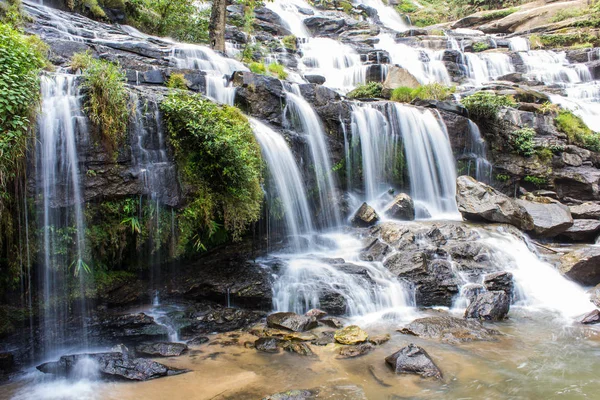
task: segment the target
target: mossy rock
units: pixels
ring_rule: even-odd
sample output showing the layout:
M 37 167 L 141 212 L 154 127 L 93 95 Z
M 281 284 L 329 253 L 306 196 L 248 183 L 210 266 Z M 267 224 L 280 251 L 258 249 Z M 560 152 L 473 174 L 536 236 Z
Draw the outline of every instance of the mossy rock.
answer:
M 341 344 L 352 345 L 365 342 L 368 338 L 368 334 L 363 330 L 359 327 L 355 325 L 351 325 L 335 332 L 334 337 L 336 341 Z

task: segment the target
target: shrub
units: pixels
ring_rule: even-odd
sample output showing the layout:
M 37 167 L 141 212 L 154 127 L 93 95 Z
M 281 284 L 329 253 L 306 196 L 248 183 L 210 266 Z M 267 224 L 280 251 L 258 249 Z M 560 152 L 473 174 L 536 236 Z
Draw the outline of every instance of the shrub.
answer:
M 296 51 L 297 49 L 297 40 L 296 36 L 293 35 L 289 35 L 282 38 L 282 42 L 284 47 L 289 51 Z
M 7 24 L 14 28 L 18 27 L 22 24 L 24 19 L 22 11 L 22 5 L 21 0 L 9 0 L 4 3 L 0 3 L 0 22 Z
M 483 21 L 488 21 L 500 19 L 504 18 L 518 11 L 518 9 L 513 7 L 514 8 L 511 8 L 500 10 L 493 11 L 485 14 L 482 18 Z
M 505 174 L 497 174 L 495 178 L 496 178 L 497 181 L 502 182 L 506 182 L 510 180 L 510 176 Z
M 418 11 L 419 8 L 413 3 L 409 0 L 401 0 L 396 6 L 397 11 L 402 14 L 412 13 Z
M 455 91 L 455 87 L 450 87 L 437 83 L 432 83 L 423 85 L 415 89 L 413 93 L 413 97 L 425 100 L 445 100 L 449 98 Z
M 466 97 L 461 100 L 461 103 L 466 107 L 473 118 L 482 121 L 492 121 L 496 120 L 498 112 L 502 107 L 514 107 L 516 104 L 513 99 L 508 96 L 498 95 L 492 92 L 481 91 Z
M 125 85 L 125 73 L 120 66 L 106 61 L 94 59 L 90 53 L 84 54 L 75 54 L 71 61 L 72 68 L 77 67 L 83 70 L 83 78 L 82 87 L 86 93 L 86 98 L 84 104 L 85 110 L 90 120 L 98 129 L 101 135 L 101 140 L 109 152 L 113 152 L 125 141 L 128 116 L 128 95 Z
M 383 86 L 380 82 L 369 82 L 371 83 L 363 84 L 358 86 L 353 90 L 347 94 L 347 97 L 352 99 L 359 98 L 377 98 L 382 96 L 381 94 Z
M 284 80 L 287 78 L 288 74 L 284 69 L 284 65 L 277 63 L 273 63 L 268 65 L 268 70 L 271 74 L 277 76 L 279 80 L 280 79 Z
M 173 73 L 169 78 L 168 82 L 167 80 L 166 86 L 170 88 L 177 89 L 187 90 L 188 86 L 187 87 L 188 83 L 185 78 L 184 74 L 178 73 Z
M 546 179 L 542 177 L 530 176 L 529 175 L 524 177 L 524 181 L 528 183 L 530 183 L 539 188 L 544 186 L 548 183 Z
M 264 63 L 253 62 L 248 65 L 251 72 L 258 74 L 266 74 L 267 69 Z
M 591 151 L 600 152 L 600 135 L 592 131 L 584 122 L 580 117 L 567 110 L 561 110 L 554 121 L 558 130 L 566 134 L 570 142 L 577 144 Z
M 551 148 L 545 147 L 542 148 L 537 150 L 536 153 L 539 159 L 543 162 L 548 162 L 548 161 L 552 160 L 554 153 Z
M 414 97 L 413 93 L 415 89 L 408 87 L 403 86 L 397 88 L 392 91 L 391 96 L 391 100 L 394 101 L 405 103 L 410 103 L 413 99 L 414 101 Z
M 517 154 L 521 155 L 525 157 L 529 157 L 535 154 L 534 143 L 533 139 L 536 134 L 534 129 L 530 128 L 523 128 L 516 131 L 512 132 L 512 142 Z
M 490 48 L 489 44 L 488 44 L 484 42 L 475 42 L 477 43 L 473 44 L 473 52 L 481 52 L 489 49 Z
M 540 113 L 545 114 L 554 114 L 559 112 L 561 108 L 557 105 L 550 102 L 544 102 L 540 107 L 539 109 Z
M 180 213 L 180 248 L 204 249 L 206 241 L 218 233 L 221 222 L 224 229 L 231 234 L 233 240 L 238 240 L 250 224 L 259 218 L 263 194 L 261 189 L 262 173 L 262 161 L 260 151 L 249 122 L 238 109 L 228 106 L 219 106 L 204 99 L 199 95 L 181 91 L 169 93 L 161 104 L 161 108 L 164 113 L 166 129 L 184 182 L 192 193 L 190 202 Z
M 567 19 L 578 17 L 584 15 L 585 11 L 584 9 L 572 8 L 566 8 L 564 9 L 558 10 L 558 12 L 551 18 L 551 22 L 559 22 L 563 21 Z

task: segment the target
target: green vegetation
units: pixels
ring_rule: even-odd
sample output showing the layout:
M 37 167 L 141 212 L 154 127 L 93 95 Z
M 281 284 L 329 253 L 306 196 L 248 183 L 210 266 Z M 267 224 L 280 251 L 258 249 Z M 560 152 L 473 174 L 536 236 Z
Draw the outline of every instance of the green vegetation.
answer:
M 276 63 L 269 64 L 268 66 L 263 63 L 255 62 L 251 62 L 248 66 L 251 72 L 258 74 L 273 76 L 283 80 L 287 78 L 288 74 L 285 70 L 283 65 Z
M 524 177 L 524 182 L 530 183 L 539 188 L 544 186 L 548 184 L 546 178 L 534 176 L 529 176 L 529 175 Z
M 248 65 L 251 72 L 258 74 L 266 74 L 267 69 L 264 63 L 253 62 Z
M 487 13 L 483 16 L 483 20 L 485 21 L 489 21 L 501 19 L 506 17 L 518 11 L 518 8 L 511 7 L 511 8 L 500 10 L 498 10 Z
M 497 174 L 495 178 L 497 180 L 495 181 L 504 182 L 508 182 L 510 180 L 510 176 L 505 174 Z
M 551 161 L 553 157 L 554 153 L 549 147 L 543 147 L 541 148 L 536 150 L 536 154 L 540 160 L 540 161 L 545 162 Z
M 491 122 L 496 120 L 499 110 L 503 107 L 513 107 L 517 105 L 511 97 L 502 95 L 498 95 L 492 92 L 484 91 L 480 91 L 472 95 L 466 97 L 461 100 L 461 102 L 468 110 L 472 118 L 482 121 Z
M 284 80 L 287 78 L 288 74 L 284 69 L 284 65 L 277 63 L 271 63 L 273 64 L 269 64 L 268 69 L 269 72 L 273 75 L 278 77 L 278 79 Z
M 511 133 L 512 137 L 512 143 L 515 149 L 516 153 L 525 157 L 532 157 L 535 153 L 534 142 L 534 138 L 536 134 L 535 129 L 526 127 L 518 130 Z
M 546 115 L 551 114 L 555 114 L 559 112 L 561 108 L 557 105 L 550 102 L 545 102 L 539 107 L 539 112 Z
M 437 83 L 433 83 L 429 84 L 423 85 L 415 89 L 408 87 L 400 87 L 393 90 L 391 94 L 391 100 L 405 103 L 409 103 L 416 99 L 427 100 L 445 100 L 451 97 L 455 91 L 455 87 L 450 87 Z
M 128 119 L 128 94 L 125 87 L 125 73 L 120 66 L 106 61 L 94 59 L 90 53 L 80 53 L 73 56 L 71 65 L 73 69 L 83 69 L 83 75 L 82 88 L 86 91 L 85 109 L 90 120 L 100 132 L 102 142 L 108 151 L 115 152 L 125 139 Z
M 282 38 L 282 42 L 284 47 L 289 51 L 296 51 L 297 49 L 297 40 L 296 36 L 293 35 L 289 35 Z
M 554 121 L 558 130 L 566 134 L 570 142 L 578 145 L 592 151 L 600 152 L 600 135 L 592 131 L 579 116 L 577 116 L 570 111 L 565 110 L 561 110 L 558 114 Z
M 22 10 L 22 5 L 21 0 L 7 0 L 6 2 L 0 3 L 0 23 L 6 24 L 14 28 L 20 27 L 23 23 L 25 19 Z
M 563 21 L 567 19 L 578 17 L 585 15 L 587 10 L 586 9 L 574 8 L 566 8 L 560 10 L 551 18 L 551 22 L 559 22 Z
M 382 97 L 382 84 L 379 82 L 372 82 L 360 85 L 347 94 L 347 97 L 352 99 L 363 98 L 378 98 Z
M 263 196 L 260 184 L 262 180 L 262 161 L 259 148 L 250 125 L 246 118 L 235 107 L 219 106 L 204 99 L 200 96 L 183 92 L 171 92 L 160 105 L 165 117 L 165 123 L 183 181 L 191 195 L 191 200 L 179 215 L 180 232 L 179 243 L 180 252 L 205 249 L 207 243 L 226 232 L 234 240 L 238 240 L 250 224 L 258 220 Z
M 532 49 L 551 48 L 571 47 L 574 48 L 585 48 L 594 47 L 600 44 L 600 38 L 592 33 L 581 30 L 575 33 L 553 34 L 542 34 L 544 35 L 533 34 L 529 36 L 530 45 Z
M 166 84 L 166 86 L 170 88 L 177 89 L 187 90 L 188 86 L 187 88 L 188 83 L 186 79 L 185 78 L 184 74 L 178 73 L 173 73 L 169 78 Z
M 481 52 L 489 49 L 490 48 L 489 44 L 488 44 L 484 42 L 478 42 L 474 44 L 473 45 L 473 52 Z

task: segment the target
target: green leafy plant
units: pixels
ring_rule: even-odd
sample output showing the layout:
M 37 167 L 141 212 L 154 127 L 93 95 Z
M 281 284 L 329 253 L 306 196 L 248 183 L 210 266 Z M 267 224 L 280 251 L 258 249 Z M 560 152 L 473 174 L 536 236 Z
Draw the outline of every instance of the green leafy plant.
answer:
M 473 52 L 481 52 L 489 49 L 490 47 L 488 43 L 482 42 L 477 42 L 473 44 Z
M 495 178 L 497 181 L 502 182 L 506 182 L 510 180 L 510 176 L 505 174 L 497 174 Z
M 445 100 L 451 97 L 455 91 L 455 87 L 450 87 L 437 83 L 432 83 L 430 84 L 422 85 L 416 88 L 404 87 L 400 87 L 393 90 L 391 94 L 391 100 L 400 102 L 409 103 L 416 99 L 427 100 Z
M 258 74 L 266 74 L 267 70 L 267 69 L 264 63 L 253 62 L 249 64 L 248 68 L 249 68 L 251 72 Z
M 472 118 L 482 121 L 493 121 L 497 119 L 497 114 L 502 107 L 515 107 L 516 105 L 513 99 L 508 96 L 498 95 L 492 92 L 485 91 L 481 91 L 466 97 L 461 100 L 461 102 L 468 110 Z
M 287 78 L 288 74 L 285 70 L 283 65 L 278 63 L 270 63 L 268 67 L 268 71 L 279 79 L 284 80 Z
M 139 220 L 137 216 L 131 216 L 126 218 L 121 221 L 121 224 L 131 226 L 131 232 L 134 233 L 141 233 L 141 228 Z
M 187 90 L 188 86 L 187 87 L 188 83 L 185 78 L 184 74 L 178 73 L 174 73 L 170 75 L 169 79 L 166 84 L 166 86 L 170 88 L 177 89 Z
M 534 142 L 534 138 L 536 134 L 534 129 L 526 127 L 528 128 L 523 128 L 516 131 L 512 132 L 512 142 L 514 147 L 517 154 L 521 155 L 525 157 L 532 157 L 535 153 Z
M 539 112 L 543 114 L 554 114 L 559 112 L 561 108 L 557 105 L 550 102 L 544 102 L 539 108 Z
M 413 101 L 415 97 L 413 94 L 415 89 L 414 88 L 402 86 L 392 90 L 391 95 L 391 100 L 394 101 L 405 103 L 409 103 Z
M 543 162 L 547 162 L 551 160 L 552 160 L 554 153 L 551 148 L 547 147 L 542 147 L 536 151 L 536 154 L 541 161 Z
M 584 122 L 580 117 L 567 110 L 561 110 L 558 114 L 554 121 L 558 130 L 566 134 L 570 142 L 581 146 L 589 150 L 600 152 L 600 135 L 592 131 Z
M 380 82 L 369 82 L 371 83 L 363 84 L 358 86 L 353 90 L 347 94 L 347 97 L 352 99 L 359 98 L 378 98 L 382 96 L 381 93 L 383 86 Z
M 524 177 L 524 181 L 528 183 L 530 183 L 539 188 L 544 186 L 547 184 L 547 180 L 544 177 L 530 176 L 529 175 Z

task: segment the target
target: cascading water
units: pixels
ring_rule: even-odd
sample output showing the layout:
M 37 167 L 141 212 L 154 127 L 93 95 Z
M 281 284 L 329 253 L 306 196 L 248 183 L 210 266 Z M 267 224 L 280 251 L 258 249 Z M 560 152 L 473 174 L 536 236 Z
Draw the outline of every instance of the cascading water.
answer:
M 293 155 L 283 137 L 264 124 L 254 119 L 250 119 L 256 138 L 261 148 L 262 154 L 268 166 L 271 183 L 268 194 L 272 208 L 279 206 L 283 208 L 286 232 L 291 238 L 295 251 L 301 248 L 300 236 L 313 232 L 312 218 L 305 191 L 303 179 L 294 159 Z
M 471 176 L 473 172 L 476 179 L 481 182 L 487 183 L 491 183 L 492 165 L 487 159 L 487 146 L 485 141 L 482 137 L 478 126 L 473 121 L 469 120 L 468 122 L 470 139 L 469 144 L 468 154 L 471 158 L 469 164 L 467 174 Z M 470 169 L 474 167 L 474 172 Z
M 408 29 L 408 25 L 405 20 L 401 17 L 395 9 L 386 3 L 381 0 L 357 0 L 352 2 L 354 3 L 363 4 L 376 10 L 378 18 L 382 25 L 390 29 L 400 32 L 402 32 Z
M 42 106 L 39 118 L 38 158 L 36 167 L 38 191 L 42 198 L 42 209 L 40 218 L 43 232 L 43 298 L 42 307 L 44 338 L 43 348 L 46 355 L 55 350 L 66 340 L 66 324 L 69 314 L 70 291 L 74 290 L 70 282 L 79 280 L 79 286 L 80 312 L 83 323 L 82 342 L 86 342 L 85 323 L 85 308 L 83 292 L 84 279 L 88 279 L 88 267 L 85 261 L 85 229 L 84 216 L 82 208 L 83 200 L 79 179 L 79 163 L 77 149 L 78 136 L 85 132 L 86 119 L 82 113 L 81 102 L 82 97 L 77 86 L 77 76 L 58 73 L 42 77 Z M 64 237 L 73 235 L 74 249 L 70 248 Z
M 318 191 L 320 216 L 319 221 L 324 227 L 333 227 L 338 225 L 341 221 L 338 208 L 335 204 L 337 193 L 336 187 L 332 171 L 328 147 L 326 141 L 326 136 L 320 119 L 312 107 L 302 96 L 298 85 L 292 85 L 286 92 L 286 106 L 283 113 L 285 121 L 285 125 L 306 136 L 313 164 Z
M 206 47 L 194 45 L 186 45 L 180 44 L 173 48 L 171 56 L 173 62 L 178 68 L 197 69 L 206 72 L 206 95 L 215 101 L 224 104 L 233 105 L 235 94 L 235 88 L 230 84 L 229 80 L 232 74 L 236 71 L 247 71 L 248 69 L 241 63 L 235 60 L 223 57 L 212 50 Z
M 466 61 L 467 69 L 467 76 L 472 80 L 475 85 L 480 85 L 515 71 L 514 67 L 509 56 L 505 54 L 489 52 L 490 53 L 464 53 L 464 57 Z

